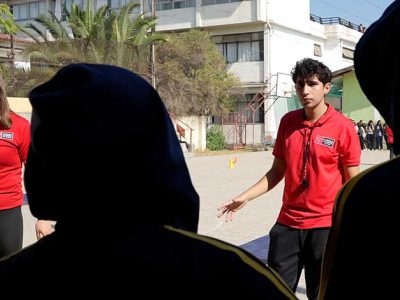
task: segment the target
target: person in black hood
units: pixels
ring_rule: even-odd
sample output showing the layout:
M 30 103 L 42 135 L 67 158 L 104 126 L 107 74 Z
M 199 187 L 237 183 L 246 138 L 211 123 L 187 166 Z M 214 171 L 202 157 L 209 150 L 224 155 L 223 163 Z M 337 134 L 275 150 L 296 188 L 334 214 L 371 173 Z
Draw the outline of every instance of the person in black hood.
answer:
M 243 296 L 268 299 L 297 299 L 277 274 L 247 252 L 221 241 L 196 234 L 199 214 L 199 200 L 191 180 L 174 128 L 164 105 L 156 92 L 144 79 L 129 71 L 115 66 L 83 64 L 73 64 L 63 68 L 50 80 L 32 91 L 29 96 L 32 107 L 32 137 L 25 174 L 25 182 L 32 214 L 38 218 L 56 221 L 55 231 L 27 248 L 0 261 L 0 282 L 3 297 L 10 291 L 13 296 L 29 295 L 42 285 L 39 296 L 56 298 L 77 295 L 122 298 L 138 295 L 153 298 L 157 296 L 183 298 L 214 295 L 219 296 Z
M 323 264 L 320 299 L 384 299 L 395 298 L 399 291 L 397 276 L 393 275 L 399 263 L 399 250 L 398 243 L 394 241 L 398 235 L 397 228 L 398 212 L 395 204 L 400 198 L 400 190 L 398 186 L 398 178 L 400 171 L 400 158 L 398 156 L 386 162 L 363 172 L 348 182 L 339 193 L 336 200 L 334 211 L 333 224 L 326 248 Z M 396 0 L 390 5 L 379 19 L 368 28 L 356 46 L 354 60 L 355 73 L 363 91 L 370 101 L 379 111 L 394 132 L 394 151 L 396 155 L 400 154 L 400 53 L 398 48 L 400 33 L 400 1 Z

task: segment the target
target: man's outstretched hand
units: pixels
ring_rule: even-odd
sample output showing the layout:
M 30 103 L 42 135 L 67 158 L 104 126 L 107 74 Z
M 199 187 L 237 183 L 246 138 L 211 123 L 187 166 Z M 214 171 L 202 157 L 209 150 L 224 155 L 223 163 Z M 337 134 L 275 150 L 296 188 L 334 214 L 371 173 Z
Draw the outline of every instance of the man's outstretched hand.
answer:
M 225 220 L 227 222 L 232 221 L 236 212 L 247 204 L 248 200 L 239 199 L 241 198 L 237 197 L 222 204 L 218 209 L 219 213 L 218 213 L 217 217 L 220 218 L 226 215 Z

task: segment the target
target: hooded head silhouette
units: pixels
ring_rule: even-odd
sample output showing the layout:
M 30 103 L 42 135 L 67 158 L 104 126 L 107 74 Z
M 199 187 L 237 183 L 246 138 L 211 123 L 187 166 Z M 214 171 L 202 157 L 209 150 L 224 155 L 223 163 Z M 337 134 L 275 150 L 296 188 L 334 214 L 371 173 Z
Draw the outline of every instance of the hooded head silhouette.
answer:
M 398 187 L 398 175 L 400 168 L 400 155 L 376 166 L 369 168 L 347 182 L 337 195 L 333 215 L 332 226 L 326 247 L 324 255 L 319 299 L 391 299 L 398 290 L 398 281 L 396 276 L 388 276 L 398 262 L 398 248 L 389 242 L 397 235 L 398 217 L 398 211 L 392 208 L 400 197 L 400 191 Z M 399 120 L 400 106 L 400 56 L 398 39 L 400 32 L 400 0 L 392 3 L 378 20 L 368 28 L 356 47 L 354 61 L 356 75 L 362 89 L 370 101 L 378 110 L 392 129 L 395 135 L 394 139 L 395 153 L 400 154 L 400 124 Z
M 26 168 L 25 179 L 31 209 L 36 218 L 57 220 L 55 231 L 20 251 L 0 260 L 0 283 L 9 288 L 1 293 L 3 298 L 27 297 L 46 280 L 46 288 L 41 290 L 41 296 L 47 298 L 76 297 L 77 292 L 88 297 L 126 298 L 126 295 L 145 295 L 149 298 L 172 297 L 176 299 L 186 299 L 195 293 L 199 298 L 206 298 L 212 293 L 217 297 L 247 297 L 253 299 L 296 299 L 295 295 L 275 272 L 244 250 L 219 240 L 194 233 L 197 229 L 199 208 L 198 196 L 193 187 L 176 134 L 164 105 L 155 90 L 144 80 L 131 72 L 118 67 L 102 65 L 74 64 L 63 68 L 48 82 L 34 89 L 29 96 L 33 108 L 31 145 Z M 25 275 L 24 288 L 20 288 L 20 277 Z M 221 290 L 221 285 L 236 287 Z
M 394 1 L 385 11 L 383 15 L 374 23 L 368 28 L 361 38 L 356 47 L 354 59 L 355 72 L 358 80 L 363 91 L 371 103 L 375 106 L 394 132 L 394 152 L 400 155 L 400 64 L 399 45 L 398 41 L 400 34 L 400 1 Z
M 36 218 L 72 223 L 86 220 L 86 225 L 107 218 L 122 225 L 141 223 L 165 224 L 192 231 L 197 231 L 199 204 L 198 196 L 192 184 L 184 158 L 171 121 L 163 103 L 157 93 L 144 79 L 129 71 L 115 66 L 86 64 L 72 64 L 61 69 L 52 79 L 31 91 L 29 98 L 33 108 L 32 117 L 31 142 L 25 174 L 25 184 L 32 213 Z

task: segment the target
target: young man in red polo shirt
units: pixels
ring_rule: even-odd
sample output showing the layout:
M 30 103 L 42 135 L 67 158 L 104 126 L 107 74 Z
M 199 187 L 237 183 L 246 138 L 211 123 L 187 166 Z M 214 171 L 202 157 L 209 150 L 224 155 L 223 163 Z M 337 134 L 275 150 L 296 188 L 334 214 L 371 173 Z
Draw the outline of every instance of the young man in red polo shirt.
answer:
M 270 242 L 268 256 L 268 264 L 278 272 L 291 288 L 295 291 L 304 266 L 308 299 L 314 299 L 318 297 L 322 256 L 332 221 L 332 211 L 336 194 L 344 182 L 358 173 L 361 153 L 360 144 L 352 122 L 325 102 L 325 96 L 330 92 L 332 75 L 328 67 L 318 61 L 306 58 L 298 62 L 292 71 L 292 78 L 296 87 L 296 93 L 303 108 L 286 114 L 281 121 L 273 154 L 275 158 L 271 169 L 253 186 L 237 197 L 224 203 L 220 208 L 219 218 L 225 214 L 227 222 L 232 220 L 236 211 L 245 206 L 248 202 L 272 189 L 285 177 L 285 184 L 282 207 L 276 223 L 270 231 Z

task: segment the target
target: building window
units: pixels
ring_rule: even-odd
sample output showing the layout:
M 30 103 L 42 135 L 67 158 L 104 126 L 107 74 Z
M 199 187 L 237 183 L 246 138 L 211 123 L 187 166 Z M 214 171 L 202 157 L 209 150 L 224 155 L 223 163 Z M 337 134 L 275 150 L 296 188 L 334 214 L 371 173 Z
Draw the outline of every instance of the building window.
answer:
M 68 10 L 70 10 L 73 4 L 77 5 L 79 8 L 83 9 L 85 6 L 85 2 L 87 1 L 83 0 L 64 0 L 63 3 L 67 9 Z
M 237 2 L 248 1 L 246 0 L 202 0 L 202 6 L 212 5 L 228 3 Z
M 342 57 L 348 59 L 353 60 L 354 58 L 354 50 L 352 49 L 347 48 L 343 47 L 342 50 Z
M 13 12 L 14 20 L 17 21 L 22 21 L 37 18 L 39 15 L 46 14 L 46 8 L 45 1 L 42 1 L 38 2 L 33 2 L 21 4 L 15 4 L 11 7 Z
M 187 8 L 196 6 L 196 0 L 160 0 L 156 1 L 156 10 L 158 11 L 176 9 Z
M 167 10 L 171 10 L 173 7 L 173 2 L 171 1 L 160 1 L 162 2 L 157 1 L 156 4 L 156 10 L 158 11 Z
M 322 57 L 322 54 L 321 45 L 317 44 L 314 44 L 314 56 L 321 57 Z
M 64 6 L 67 11 L 71 11 L 71 8 L 73 4 L 77 5 L 80 9 L 83 9 L 85 6 L 85 0 L 65 0 L 63 1 L 62 2 L 62 7 L 63 5 L 61 16 L 61 21 L 66 21 L 66 13 L 64 10 Z
M 223 55 L 227 63 L 243 62 L 254 61 L 264 61 L 264 51 L 263 47 L 264 45 L 263 32 L 256 32 L 252 33 L 213 36 L 212 40 Z
M 50 10 L 54 15 L 56 12 L 56 0 L 51 0 L 50 3 Z
M 107 6 L 114 10 L 117 10 L 132 2 L 134 2 L 140 4 L 140 1 L 138 0 L 107 0 Z M 132 13 L 139 14 L 140 12 L 140 7 L 136 7 L 136 8 L 132 10 Z

